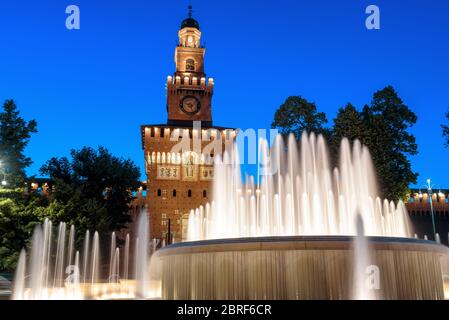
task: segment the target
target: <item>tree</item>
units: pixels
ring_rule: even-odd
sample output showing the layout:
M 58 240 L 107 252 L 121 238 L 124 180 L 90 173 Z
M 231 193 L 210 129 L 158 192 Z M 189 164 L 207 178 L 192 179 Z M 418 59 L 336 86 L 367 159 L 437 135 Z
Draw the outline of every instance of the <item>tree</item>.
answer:
M 416 123 L 417 117 L 402 100 L 392 86 L 387 87 L 375 93 L 370 106 L 365 106 L 362 112 L 367 129 L 367 136 L 361 141 L 370 148 L 373 159 L 380 181 L 381 191 L 383 196 L 391 200 L 397 200 L 405 197 L 409 190 L 409 185 L 417 181 L 418 174 L 412 171 L 409 156 L 417 155 L 417 146 L 415 137 L 407 130 Z
M 441 125 L 443 132 L 443 136 L 445 140 L 445 146 L 448 147 L 449 147 L 449 126 L 447 125 Z M 449 111 L 448 111 L 445 116 L 448 121 L 449 119 Z
M 274 117 L 274 121 L 272 124 L 272 128 L 278 129 L 282 135 L 293 133 L 298 140 L 300 139 L 303 132 L 314 132 L 317 134 L 321 134 L 328 135 L 328 130 L 324 126 L 327 122 L 326 114 L 322 112 L 318 112 L 315 104 L 308 101 L 300 96 L 291 96 L 282 104 L 276 112 Z
M 29 244 L 34 227 L 40 222 L 44 220 L 45 215 L 44 204 L 42 203 L 45 199 L 35 195 L 25 195 L 22 188 L 16 189 L 0 189 L 0 271 L 13 271 L 16 266 L 20 251 Z
M 398 200 L 405 197 L 408 192 L 408 186 L 416 182 L 418 175 L 412 171 L 409 156 L 417 155 L 417 147 L 415 137 L 407 131 L 416 123 L 417 117 L 402 100 L 392 86 L 388 86 L 374 93 L 371 103 L 365 106 L 362 111 L 358 111 L 351 103 L 347 104 L 344 108 L 340 108 L 331 129 L 323 127 L 327 121 L 325 113 L 317 112 L 315 104 L 311 103 L 300 97 L 289 97 L 286 101 L 276 112 L 272 127 L 280 129 L 281 134 L 294 133 L 297 139 L 301 138 L 302 131 L 321 133 L 327 138 L 330 143 L 332 163 L 337 164 L 341 139 L 345 137 L 352 141 L 358 139 L 363 144 L 367 146 L 370 150 L 379 180 L 380 195 L 391 200 Z M 449 127 L 447 131 L 449 140 Z
M 0 112 L 0 160 L 2 164 L 2 170 L 8 182 L 11 187 L 22 187 L 26 177 L 25 169 L 32 164 L 31 158 L 24 156 L 24 151 L 29 142 L 32 133 L 37 133 L 37 124 L 35 120 L 26 121 L 21 117 L 14 100 L 7 100 L 3 106 L 3 112 Z
M 345 137 L 351 141 L 357 140 L 365 140 L 364 137 L 366 133 L 365 129 L 366 130 L 362 114 L 349 102 L 344 108 L 340 108 L 334 121 L 333 132 L 333 137 L 337 145 L 339 145 L 341 141 Z
M 63 221 L 75 225 L 80 233 L 88 229 L 98 231 L 103 234 L 112 231 L 118 231 L 124 228 L 131 220 L 129 213 L 131 202 L 133 198 L 132 191 L 136 190 L 140 185 L 139 179 L 141 170 L 130 160 L 124 160 L 111 155 L 107 149 L 100 147 L 96 150 L 85 146 L 82 150 L 71 150 L 71 160 L 65 157 L 50 159 L 40 170 L 41 174 L 51 177 L 54 184 L 50 196 L 51 202 L 49 208 L 49 214 L 55 222 Z
M 25 195 L 23 187 L 26 177 L 25 169 L 32 163 L 31 158 L 24 156 L 24 151 L 29 142 L 32 133 L 37 133 L 37 125 L 35 119 L 28 122 L 21 117 L 14 100 L 8 100 L 3 104 L 3 109 L 0 113 L 0 179 L 8 181 L 7 190 L 4 185 L 0 192 L 0 270 L 10 271 L 14 269 L 17 261 L 20 250 L 25 247 L 32 233 L 35 224 L 39 222 L 38 210 L 28 210 L 37 202 L 34 197 Z
M 338 165 L 340 145 L 343 138 L 346 138 L 350 141 L 358 140 L 363 141 L 365 140 L 366 130 L 364 121 L 363 116 L 350 102 L 344 107 L 339 109 L 333 125 L 330 144 L 331 152 L 331 157 L 333 161 L 334 165 Z
M 416 183 L 417 174 L 412 171 L 408 157 L 417 154 L 417 148 L 415 137 L 406 130 L 417 122 L 417 117 L 404 103 L 392 86 L 388 86 L 374 94 L 371 104 L 365 106 L 361 112 L 357 111 L 350 103 L 345 108 L 340 109 L 334 121 L 333 133 L 334 145 L 346 136 L 351 142 L 357 139 L 369 148 L 379 180 L 382 196 L 391 200 L 398 200 L 406 196 L 409 184 Z

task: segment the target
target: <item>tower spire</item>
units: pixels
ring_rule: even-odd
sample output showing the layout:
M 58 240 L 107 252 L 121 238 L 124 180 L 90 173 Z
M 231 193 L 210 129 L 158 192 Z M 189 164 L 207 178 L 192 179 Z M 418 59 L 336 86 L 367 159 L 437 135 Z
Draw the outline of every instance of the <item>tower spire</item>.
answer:
M 199 30 L 200 30 L 199 24 L 193 17 L 193 8 L 191 4 L 189 4 L 188 7 L 188 17 L 182 21 L 181 29 L 188 27 L 189 28 L 195 28 Z

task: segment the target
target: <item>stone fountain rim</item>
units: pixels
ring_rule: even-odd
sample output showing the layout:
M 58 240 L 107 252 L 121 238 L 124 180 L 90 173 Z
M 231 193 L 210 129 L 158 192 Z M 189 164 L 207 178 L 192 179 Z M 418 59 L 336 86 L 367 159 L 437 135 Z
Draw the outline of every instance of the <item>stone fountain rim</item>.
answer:
M 291 250 L 352 250 L 355 236 L 279 236 L 277 237 L 265 237 L 218 239 L 177 243 L 166 247 L 158 251 L 158 256 L 165 256 L 181 254 L 188 254 L 214 252 L 242 251 Z M 433 241 L 411 238 L 368 236 L 367 238 L 370 246 L 377 250 L 392 250 L 437 252 L 443 254 L 449 254 L 449 247 L 445 246 Z

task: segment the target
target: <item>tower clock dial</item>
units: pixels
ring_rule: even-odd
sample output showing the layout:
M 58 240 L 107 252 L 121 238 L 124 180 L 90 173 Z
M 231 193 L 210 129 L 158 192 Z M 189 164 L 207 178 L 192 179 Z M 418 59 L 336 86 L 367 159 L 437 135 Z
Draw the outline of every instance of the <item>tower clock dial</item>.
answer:
M 181 100 L 181 104 L 180 107 L 183 112 L 189 115 L 192 115 L 197 114 L 201 107 L 199 99 L 193 96 L 186 96 Z

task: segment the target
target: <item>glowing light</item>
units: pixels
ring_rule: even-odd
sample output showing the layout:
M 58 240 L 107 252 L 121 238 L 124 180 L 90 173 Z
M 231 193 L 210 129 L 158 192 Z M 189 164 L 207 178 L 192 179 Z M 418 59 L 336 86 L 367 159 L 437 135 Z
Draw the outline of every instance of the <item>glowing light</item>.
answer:
M 357 141 L 352 146 L 347 139 L 343 139 L 340 156 L 341 167 L 332 177 L 324 137 L 312 134 L 303 134 L 300 149 L 296 147 L 297 141 L 292 134 L 286 143 L 279 135 L 271 149 L 267 141 L 262 139 L 262 159 L 268 159 L 270 174 L 263 175 L 261 184 L 256 185 L 253 179 L 243 180 L 239 165 L 229 165 L 222 160 L 217 160 L 214 170 L 215 178 L 214 191 L 215 195 L 206 210 L 198 209 L 193 211 L 189 218 L 187 241 L 239 238 L 264 236 L 329 235 L 358 235 L 355 216 L 359 213 L 365 224 L 366 235 L 375 236 L 408 237 L 410 233 L 407 211 L 403 202 L 394 203 L 378 197 L 374 168 L 367 149 Z M 240 164 L 238 150 L 236 146 L 231 154 L 224 154 L 227 163 Z M 277 170 L 285 163 L 294 163 L 285 170 Z

